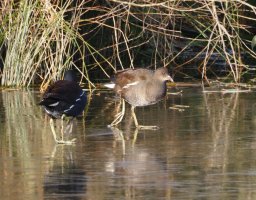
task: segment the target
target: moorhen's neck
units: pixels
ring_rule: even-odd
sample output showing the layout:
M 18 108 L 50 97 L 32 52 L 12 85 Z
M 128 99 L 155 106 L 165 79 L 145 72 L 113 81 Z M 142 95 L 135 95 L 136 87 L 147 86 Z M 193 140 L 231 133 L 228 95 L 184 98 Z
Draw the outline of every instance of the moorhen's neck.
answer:
M 147 86 L 149 87 L 148 91 L 148 95 L 152 98 L 155 100 L 153 101 L 157 101 L 163 98 L 166 94 L 167 87 L 166 84 L 167 81 L 160 77 L 155 77 L 157 78 L 152 79 L 151 83 Z
M 164 67 L 157 69 L 154 74 L 153 78 L 160 81 L 161 82 L 166 83 L 167 81 L 174 82 L 170 75 L 169 74 L 167 68 L 162 68 Z
M 74 70 L 67 70 L 64 75 L 64 80 L 75 82 L 77 82 L 77 79 L 76 74 Z

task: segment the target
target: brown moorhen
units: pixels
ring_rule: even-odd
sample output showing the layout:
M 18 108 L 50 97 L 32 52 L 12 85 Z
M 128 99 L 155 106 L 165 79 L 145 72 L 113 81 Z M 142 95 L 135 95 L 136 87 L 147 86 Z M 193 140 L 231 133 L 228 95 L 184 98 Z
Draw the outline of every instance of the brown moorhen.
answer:
M 164 97 L 165 97 L 167 88 L 166 83 L 168 81 L 173 81 L 168 72 L 167 68 L 163 67 L 154 71 L 140 68 L 136 69 L 128 69 L 117 72 L 111 79 L 114 84 L 105 84 L 106 87 L 113 88 L 116 93 L 119 94 L 122 99 L 122 112 L 118 113 L 114 121 L 108 126 L 115 126 L 121 122 L 125 113 L 125 104 L 124 100 L 131 105 L 131 110 L 134 121 L 136 128 L 143 129 L 158 129 L 158 126 L 145 126 L 139 125 L 136 116 L 134 109 L 139 106 L 145 106 L 157 103 L 159 101 Z

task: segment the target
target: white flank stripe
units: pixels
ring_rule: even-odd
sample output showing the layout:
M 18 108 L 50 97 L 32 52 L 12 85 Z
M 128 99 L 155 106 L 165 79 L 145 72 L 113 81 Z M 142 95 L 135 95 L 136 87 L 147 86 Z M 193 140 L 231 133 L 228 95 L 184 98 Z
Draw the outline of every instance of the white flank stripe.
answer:
M 70 110 L 75 106 L 73 105 L 72 105 L 67 109 L 63 111 L 66 112 Z
M 81 97 L 84 95 L 85 91 L 84 90 L 80 96 Z M 81 100 L 80 97 L 79 100 Z M 77 98 L 77 100 L 78 100 L 78 99 Z
M 138 81 L 134 82 L 133 82 L 125 85 L 123 88 L 129 88 L 131 86 L 136 85 L 140 82 Z
M 81 98 L 77 98 L 79 99 L 76 99 L 76 102 L 81 100 Z
M 47 106 L 53 107 L 58 105 L 59 103 L 60 102 L 55 102 L 57 103 L 50 104 Z
M 113 89 L 115 86 L 115 84 L 113 83 L 108 83 L 103 85 L 105 86 L 105 87 Z

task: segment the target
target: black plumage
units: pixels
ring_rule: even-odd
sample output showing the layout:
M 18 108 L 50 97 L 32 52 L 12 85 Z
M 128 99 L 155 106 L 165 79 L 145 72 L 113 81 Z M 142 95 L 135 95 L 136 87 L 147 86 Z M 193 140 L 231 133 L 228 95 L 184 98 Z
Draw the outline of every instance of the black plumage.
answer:
M 66 116 L 70 116 L 75 117 L 82 113 L 86 103 L 86 96 L 85 91 L 83 91 L 79 85 L 75 82 L 64 80 L 60 80 L 49 86 L 45 92 L 41 101 L 41 102 L 38 104 L 43 106 L 48 114 L 52 117 L 55 118 L 60 118 L 64 113 Z
M 64 116 L 71 117 L 71 120 L 82 113 L 85 107 L 87 101 L 86 92 L 82 90 L 78 83 L 76 82 L 74 72 L 69 69 L 65 74 L 64 80 L 59 80 L 54 83 L 47 88 L 43 95 L 42 99 L 39 104 L 43 107 L 49 116 L 54 119 L 58 118 L 62 118 L 63 121 Z M 54 128 L 52 119 L 50 120 L 51 126 L 54 138 L 57 143 L 69 143 L 73 141 L 63 141 L 63 126 L 62 129 L 62 139 L 57 141 L 56 134 Z

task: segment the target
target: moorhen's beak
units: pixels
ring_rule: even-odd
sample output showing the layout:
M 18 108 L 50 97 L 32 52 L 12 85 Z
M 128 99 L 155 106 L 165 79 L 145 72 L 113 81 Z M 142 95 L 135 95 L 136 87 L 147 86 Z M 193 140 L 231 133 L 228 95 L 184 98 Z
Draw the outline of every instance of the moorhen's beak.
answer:
M 174 81 L 170 75 L 168 75 L 167 78 L 168 81 L 174 82 Z

